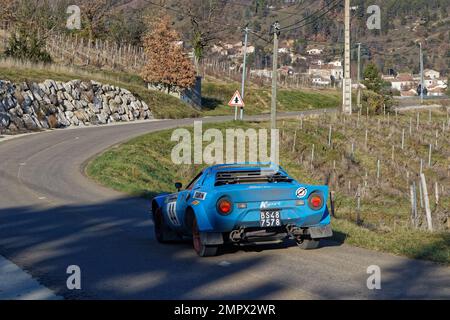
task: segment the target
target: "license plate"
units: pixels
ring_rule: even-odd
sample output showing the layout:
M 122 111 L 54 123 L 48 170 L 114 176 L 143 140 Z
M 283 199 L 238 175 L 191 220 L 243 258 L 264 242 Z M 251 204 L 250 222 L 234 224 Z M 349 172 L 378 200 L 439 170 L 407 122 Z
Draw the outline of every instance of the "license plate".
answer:
M 281 215 L 280 211 L 273 210 L 271 211 L 264 210 L 260 212 L 260 227 L 265 227 L 263 228 L 270 227 L 278 227 L 282 225 L 281 222 Z

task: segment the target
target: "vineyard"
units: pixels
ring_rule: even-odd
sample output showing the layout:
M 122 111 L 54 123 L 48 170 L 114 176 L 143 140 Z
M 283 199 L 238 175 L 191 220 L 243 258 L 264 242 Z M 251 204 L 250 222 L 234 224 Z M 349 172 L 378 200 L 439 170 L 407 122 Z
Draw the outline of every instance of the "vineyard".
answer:
M 432 216 L 432 230 L 450 230 L 450 133 L 449 110 L 444 109 L 439 111 L 426 111 L 393 115 L 389 113 L 383 116 L 373 117 L 365 117 L 360 114 L 350 117 L 342 116 L 334 119 L 331 115 L 284 123 L 281 135 L 282 159 L 286 159 L 285 166 L 311 182 L 326 181 L 335 195 L 336 216 L 344 216 L 358 224 L 374 230 L 389 230 L 397 228 L 416 228 L 425 230 L 430 229 L 426 217 L 426 193 Z M 416 205 L 412 206 L 411 191 L 413 186 Z M 426 187 L 421 182 L 421 173 L 426 179 Z
M 143 48 L 129 45 L 119 45 L 115 43 L 98 39 L 93 40 L 80 37 L 76 35 L 51 32 L 45 35 L 46 45 L 45 50 L 49 52 L 54 63 L 67 66 L 88 67 L 111 70 L 124 71 L 132 73 L 136 73 L 140 71 L 145 61 L 145 57 Z M 1 52 L 6 48 L 11 31 L 6 23 L 0 27 L 0 36 Z
M 90 66 L 101 69 L 110 69 L 138 73 L 145 62 L 145 56 L 143 52 L 143 48 L 129 45 L 123 46 L 108 42 L 96 39 L 95 41 L 89 40 L 75 36 L 59 35 L 51 35 L 46 42 L 46 50 L 51 53 L 53 60 L 57 63 L 86 67 Z

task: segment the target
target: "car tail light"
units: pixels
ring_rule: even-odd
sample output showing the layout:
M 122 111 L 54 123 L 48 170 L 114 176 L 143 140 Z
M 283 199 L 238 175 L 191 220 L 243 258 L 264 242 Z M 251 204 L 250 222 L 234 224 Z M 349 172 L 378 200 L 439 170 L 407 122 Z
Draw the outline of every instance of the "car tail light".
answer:
M 232 209 L 232 202 L 227 198 L 221 198 L 217 203 L 217 209 L 219 213 L 223 215 L 227 215 L 231 213 Z
M 323 207 L 324 203 L 323 195 L 317 192 L 313 192 L 309 197 L 308 202 L 309 207 L 314 210 L 319 210 Z

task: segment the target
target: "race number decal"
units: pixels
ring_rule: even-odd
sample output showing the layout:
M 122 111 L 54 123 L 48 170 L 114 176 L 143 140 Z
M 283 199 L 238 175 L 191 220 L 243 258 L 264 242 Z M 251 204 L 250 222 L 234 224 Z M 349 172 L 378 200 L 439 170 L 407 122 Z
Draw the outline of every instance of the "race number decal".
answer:
M 176 210 L 176 206 L 177 202 L 176 201 L 174 202 L 169 202 L 167 205 L 167 211 L 169 219 L 172 224 L 176 226 L 180 226 L 181 225 L 178 218 Z

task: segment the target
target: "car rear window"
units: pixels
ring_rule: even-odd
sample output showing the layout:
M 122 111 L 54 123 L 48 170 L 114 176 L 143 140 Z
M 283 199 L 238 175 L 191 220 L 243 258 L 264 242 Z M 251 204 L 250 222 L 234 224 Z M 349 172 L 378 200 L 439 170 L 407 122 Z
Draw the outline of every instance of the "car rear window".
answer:
M 284 174 L 280 172 L 275 172 L 271 173 L 266 171 L 264 173 L 260 170 L 244 170 L 240 171 L 236 170 L 230 171 L 220 171 L 216 173 L 215 186 L 227 185 L 232 184 L 244 184 L 267 183 L 291 182 L 294 180 Z

